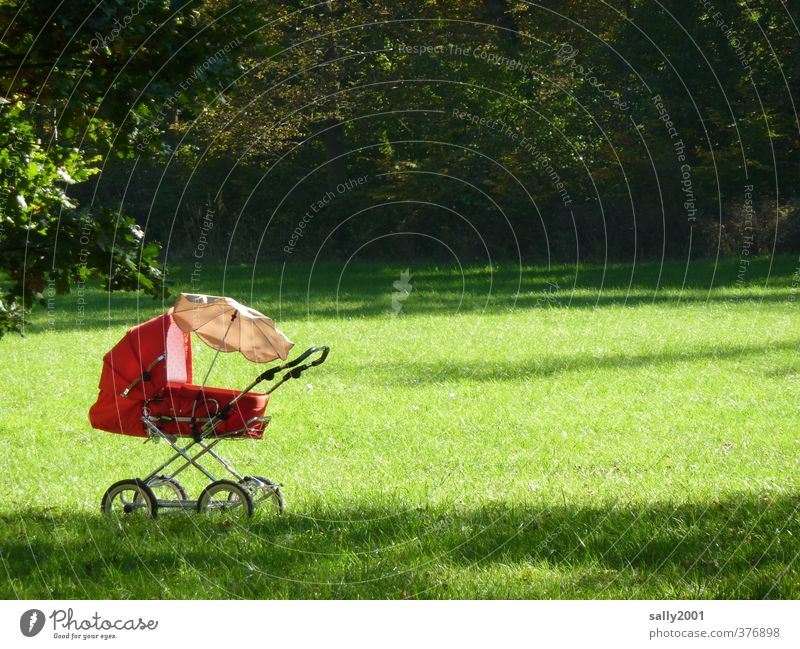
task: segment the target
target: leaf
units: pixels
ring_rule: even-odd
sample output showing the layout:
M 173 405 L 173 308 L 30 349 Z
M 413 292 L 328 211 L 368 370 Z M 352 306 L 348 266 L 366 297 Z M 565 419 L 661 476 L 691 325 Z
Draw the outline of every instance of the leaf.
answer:
M 76 181 L 67 171 L 62 168 L 57 169 L 57 173 L 66 183 L 70 184 L 74 184 Z

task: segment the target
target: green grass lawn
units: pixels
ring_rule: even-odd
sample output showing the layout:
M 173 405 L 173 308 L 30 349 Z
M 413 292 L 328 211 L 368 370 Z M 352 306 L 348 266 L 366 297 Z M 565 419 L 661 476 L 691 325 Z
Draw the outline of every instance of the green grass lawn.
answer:
M 478 267 L 410 266 L 412 291 L 395 316 L 390 295 L 406 265 L 365 263 L 205 267 L 196 290 L 230 295 L 271 315 L 301 349 L 324 343 L 333 349 L 327 363 L 275 392 L 268 412 L 274 417 L 264 441 L 228 443 L 226 452 L 243 470 L 284 482 L 288 513 L 279 518 L 265 508 L 244 526 L 227 526 L 184 513 L 118 527 L 101 518 L 99 500 L 111 482 L 148 473 L 170 450 L 165 446 L 91 430 L 85 414 L 96 396 L 102 356 L 132 326 L 169 306 L 134 294 L 107 295 L 94 290 L 57 298 L 50 311 L 38 309 L 24 339 L 11 335 L 0 340 L 1 472 L 4 497 L 0 501 L 0 597 L 56 598 L 387 598 L 712 598 L 799 598 L 800 332 L 795 294 L 797 258 L 754 259 L 741 282 L 737 261 L 648 264 L 629 266 Z M 259 370 L 237 355 L 224 355 L 211 384 L 243 387 Z M 187 267 L 170 271 L 173 293 L 189 285 Z M 208 365 L 210 350 L 196 348 L 196 376 Z M 204 484 L 197 474 L 184 482 L 195 497 Z

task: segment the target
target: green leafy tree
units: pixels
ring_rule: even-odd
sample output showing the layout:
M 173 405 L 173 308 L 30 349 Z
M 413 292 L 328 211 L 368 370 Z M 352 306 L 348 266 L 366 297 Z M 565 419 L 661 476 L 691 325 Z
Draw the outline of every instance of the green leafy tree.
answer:
M 169 132 L 178 121 L 196 116 L 238 70 L 235 51 L 239 42 L 230 35 L 250 31 L 252 18 L 247 5 L 230 2 L 170 2 L 166 0 L 109 0 L 91 5 L 50 0 L 29 0 L 21 3 L 0 1 L 0 255 L 0 333 L 23 326 L 25 313 L 48 286 L 60 293 L 68 292 L 72 284 L 96 278 L 107 290 L 140 289 L 155 295 L 163 289 L 158 243 L 147 241 L 144 230 L 116 203 L 79 205 L 72 187 L 89 182 L 110 159 L 152 157 L 170 153 Z

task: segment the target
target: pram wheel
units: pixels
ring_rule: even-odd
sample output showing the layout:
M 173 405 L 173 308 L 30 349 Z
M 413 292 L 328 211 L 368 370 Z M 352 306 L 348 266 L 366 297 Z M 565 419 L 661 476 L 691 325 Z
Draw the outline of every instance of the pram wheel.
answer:
M 285 503 L 283 495 L 278 486 L 270 480 L 260 476 L 247 476 L 239 483 L 243 486 L 250 492 L 255 505 L 257 505 L 261 502 L 270 499 L 274 510 L 281 515 L 285 509 Z
M 188 493 L 182 485 L 176 478 L 160 475 L 148 481 L 147 484 L 158 500 L 173 500 L 184 501 L 189 499 Z
M 128 479 L 115 482 L 105 493 L 101 502 L 101 510 L 106 515 L 115 517 L 146 518 L 155 518 L 157 514 L 157 500 L 151 489 L 145 483 L 138 479 Z
M 197 509 L 199 514 L 213 514 L 217 516 L 233 519 L 243 517 L 252 517 L 254 510 L 254 503 L 249 491 L 239 484 L 230 480 L 218 480 L 208 485 L 201 494 L 198 500 Z

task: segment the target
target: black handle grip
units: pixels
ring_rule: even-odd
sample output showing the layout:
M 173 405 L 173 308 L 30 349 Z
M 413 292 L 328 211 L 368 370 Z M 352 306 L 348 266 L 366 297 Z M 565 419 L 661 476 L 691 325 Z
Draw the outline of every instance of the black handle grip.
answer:
M 281 370 L 294 368 L 302 362 L 317 352 L 322 351 L 321 356 L 313 361 L 289 373 L 292 378 L 297 378 L 305 369 L 322 364 L 326 359 L 329 353 L 329 346 L 316 346 L 310 348 L 294 359 L 282 365 L 271 368 L 262 373 L 258 378 L 257 382 L 268 381 L 272 380 Z
M 322 350 L 322 354 L 312 362 L 294 367 L 284 376 L 284 380 L 295 379 L 300 378 L 303 372 L 315 366 L 322 364 L 325 360 L 329 352 L 329 347 L 325 346 L 311 348 L 303 357 L 307 358 L 312 354 Z
M 282 370 L 289 369 L 290 371 L 285 374 L 280 382 L 275 385 L 268 393 L 269 393 L 284 382 L 293 378 L 299 378 L 303 372 L 311 367 L 317 366 L 323 363 L 326 359 L 331 349 L 327 346 L 316 346 L 310 348 L 295 359 L 280 366 L 271 368 L 262 373 L 245 391 L 246 392 L 252 389 L 259 383 L 266 380 L 271 380 Z M 225 420 L 242 395 L 239 395 L 230 402 L 218 410 L 213 418 L 221 421 Z M 320 356 L 309 363 L 302 365 L 298 364 L 307 359 L 317 352 L 322 352 Z M 195 438 L 197 440 L 200 434 L 199 432 Z M 194 419 L 192 423 L 194 429 Z
M 318 346 L 310 349 L 309 352 L 323 351 L 320 357 L 309 364 L 309 366 L 317 366 L 322 364 L 326 360 L 330 350 L 329 346 Z

